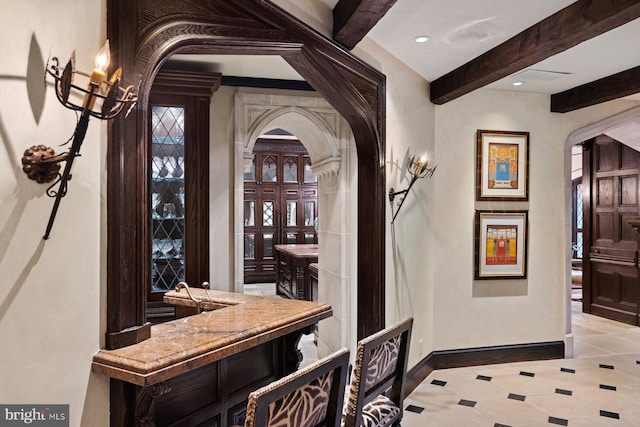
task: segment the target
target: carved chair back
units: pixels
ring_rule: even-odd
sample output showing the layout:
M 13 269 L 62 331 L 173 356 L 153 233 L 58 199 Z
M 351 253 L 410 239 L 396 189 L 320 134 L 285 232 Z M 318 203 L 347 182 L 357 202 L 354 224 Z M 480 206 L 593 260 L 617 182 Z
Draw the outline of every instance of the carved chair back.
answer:
M 402 404 L 409 346 L 412 328 L 413 318 L 409 319 L 372 335 L 358 342 L 357 350 L 348 400 L 343 420 L 345 427 L 376 426 L 398 425 L 403 415 Z
M 349 350 L 345 348 L 337 352 L 285 377 L 255 391 L 250 394 L 248 399 L 245 427 L 314 427 L 319 426 L 336 427 L 340 426 L 345 393 L 347 375 L 349 363 Z

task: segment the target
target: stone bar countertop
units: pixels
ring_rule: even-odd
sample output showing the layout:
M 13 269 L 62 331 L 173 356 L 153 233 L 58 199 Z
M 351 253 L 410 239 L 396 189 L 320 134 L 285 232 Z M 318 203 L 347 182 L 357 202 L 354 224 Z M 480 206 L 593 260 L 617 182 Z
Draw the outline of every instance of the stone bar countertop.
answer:
M 286 253 L 291 256 L 298 258 L 318 258 L 318 244 L 282 244 L 280 245 L 275 245 L 275 249 Z
M 195 288 L 189 288 L 196 298 L 209 300 L 215 310 L 151 326 L 151 338 L 136 344 L 114 350 L 101 350 L 94 356 L 92 366 L 93 372 L 141 386 L 149 386 L 185 373 L 268 341 L 302 329 L 332 315 L 331 306 L 314 302 L 248 295 Z M 185 305 L 190 305 L 186 291 L 165 293 L 165 301 Z

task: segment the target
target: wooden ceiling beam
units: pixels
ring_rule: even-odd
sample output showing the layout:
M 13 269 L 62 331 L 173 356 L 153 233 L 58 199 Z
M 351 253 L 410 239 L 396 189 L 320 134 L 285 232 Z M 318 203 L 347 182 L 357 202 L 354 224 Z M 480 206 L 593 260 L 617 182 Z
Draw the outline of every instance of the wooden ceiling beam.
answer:
M 640 66 L 597 80 L 556 94 L 551 95 L 551 112 L 555 112 L 564 113 L 626 96 L 632 95 L 640 92 Z
M 339 0 L 333 10 L 333 36 L 334 40 L 349 49 L 353 49 L 357 43 L 365 37 L 365 36 L 398 0 Z
M 579 0 L 532 26 L 503 43 L 432 82 L 431 87 L 431 101 L 436 104 L 442 104 L 517 72 L 601 34 L 640 17 L 640 0 Z

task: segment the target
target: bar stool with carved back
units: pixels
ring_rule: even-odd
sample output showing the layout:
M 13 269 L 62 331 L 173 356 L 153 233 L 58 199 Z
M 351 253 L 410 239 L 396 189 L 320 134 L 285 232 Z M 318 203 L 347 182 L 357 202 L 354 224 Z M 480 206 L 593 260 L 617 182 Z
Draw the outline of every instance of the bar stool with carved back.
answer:
M 407 366 L 408 355 L 413 319 L 409 319 L 372 335 L 358 342 L 357 350 L 348 400 L 343 419 L 343 426 L 348 427 L 368 427 L 399 426 L 403 413 L 403 392 Z
M 346 386 L 346 380 L 349 364 L 349 350 L 344 348 L 339 351 L 251 393 L 248 400 L 245 427 L 293 427 L 340 426 Z

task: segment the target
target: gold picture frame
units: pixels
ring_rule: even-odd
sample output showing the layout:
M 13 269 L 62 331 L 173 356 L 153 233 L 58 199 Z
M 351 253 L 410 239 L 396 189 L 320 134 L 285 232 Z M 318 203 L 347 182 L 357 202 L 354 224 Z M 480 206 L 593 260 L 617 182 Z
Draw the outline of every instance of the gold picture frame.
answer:
M 529 132 L 518 132 L 491 130 L 477 130 L 477 137 L 476 192 L 477 200 L 528 201 L 528 194 Z

